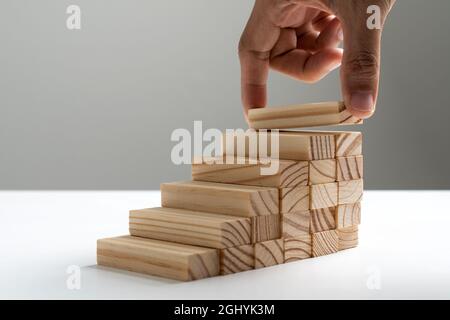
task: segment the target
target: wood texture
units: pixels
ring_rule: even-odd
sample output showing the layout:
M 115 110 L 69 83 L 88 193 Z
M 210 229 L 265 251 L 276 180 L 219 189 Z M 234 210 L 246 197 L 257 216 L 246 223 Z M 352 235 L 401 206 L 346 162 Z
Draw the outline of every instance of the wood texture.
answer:
M 336 140 L 336 156 L 341 157 L 361 155 L 362 153 L 362 144 L 363 138 L 361 132 L 334 132 Z
M 255 244 L 255 269 L 276 265 L 284 263 L 284 254 L 283 239 L 276 239 Z
M 238 246 L 251 243 L 251 222 L 250 218 L 246 218 L 179 209 L 169 208 L 152 208 L 150 209 L 134 210 L 130 211 L 129 230 L 131 235 L 148 238 L 214 248 L 222 248 Z
M 338 251 L 338 235 L 336 230 L 328 230 L 330 231 L 325 231 L 317 233 L 312 233 L 312 255 L 315 257 L 326 255 L 334 253 Z
M 336 207 L 328 207 L 330 208 L 315 209 L 311 211 L 311 219 L 310 232 L 313 233 L 336 229 L 335 215 L 336 213 Z
M 204 181 L 248 185 L 271 187 L 296 187 L 308 184 L 308 177 L 309 163 L 306 161 L 280 160 L 273 160 L 272 167 L 278 166 L 278 170 L 276 174 L 272 175 L 263 175 L 261 169 L 269 166 L 260 162 L 252 165 L 248 159 L 234 159 L 235 164 L 225 164 L 225 160 L 219 158 L 224 164 L 216 163 L 211 163 L 215 160 L 207 158 L 201 163 L 192 165 L 192 179 L 198 181 Z
M 263 216 L 251 217 L 252 227 L 251 237 L 252 243 L 260 242 L 268 240 L 276 239 L 281 237 L 281 224 L 280 215 L 265 215 Z
M 243 245 L 245 246 L 234 247 L 232 248 L 220 249 L 220 274 L 225 275 L 254 269 L 255 265 L 255 258 L 254 245 Z
M 284 214 L 308 210 L 310 202 L 310 187 L 306 186 L 300 186 L 302 187 L 290 188 L 280 188 L 280 213 Z
M 362 120 L 354 117 L 347 111 L 343 102 L 324 102 L 320 103 L 315 103 L 282 107 L 250 109 L 248 115 L 250 127 L 256 129 L 273 129 L 296 128 L 345 124 L 357 124 L 362 123 Z
M 237 133 L 231 137 L 224 135 L 223 140 L 224 145 L 223 150 L 225 155 L 240 157 L 249 157 L 249 141 L 257 141 L 255 143 L 266 147 L 267 152 L 260 152 L 266 155 L 261 158 L 271 157 L 286 160 L 292 160 L 303 161 L 310 160 L 331 159 L 335 159 L 336 144 L 335 133 L 300 131 L 302 132 L 280 131 L 278 135 L 278 157 L 272 154 L 272 139 L 269 131 L 267 140 L 262 138 L 264 135 L 260 132 L 256 132 L 256 139 L 250 139 L 248 135 L 243 133 Z M 238 138 L 242 140 L 242 144 L 246 146 L 243 151 L 238 153 L 237 142 Z M 234 141 L 230 144 L 226 141 Z
M 300 236 L 308 235 L 310 232 L 310 210 L 305 210 L 307 211 L 303 211 L 286 214 L 281 214 L 282 230 L 282 238 L 294 238 Z
M 337 181 L 345 181 L 363 179 L 363 157 L 361 154 L 360 156 L 340 157 L 337 158 Z
M 338 249 L 340 250 L 344 250 L 356 247 L 358 244 L 358 226 L 353 226 L 351 227 L 343 228 L 337 230 L 339 242 L 338 243 Z
M 316 209 L 327 208 L 332 207 L 337 205 L 338 201 L 338 187 L 337 183 L 329 183 L 325 184 L 314 185 L 310 186 L 310 209 Z
M 338 182 L 338 204 L 350 204 L 359 202 L 362 200 L 363 192 L 363 181 L 361 178 L 360 180 L 342 181 Z
M 253 216 L 275 214 L 279 214 L 279 208 L 278 189 L 252 186 L 245 186 L 207 182 L 193 181 L 182 181 L 184 182 L 165 183 L 161 185 L 162 206 L 167 207 L 207 212 L 249 217 Z
M 336 212 L 336 224 L 338 229 L 359 225 L 361 220 L 361 203 L 360 202 L 356 203 L 342 205 L 338 205 Z
M 99 265 L 174 279 L 186 281 L 215 276 L 219 274 L 219 256 L 217 250 L 156 240 L 127 236 L 120 237 L 97 240 L 97 262 Z
M 320 184 L 335 182 L 337 173 L 336 164 L 336 159 L 325 159 L 323 160 L 314 160 L 309 162 L 309 185 Z
M 286 263 L 309 258 L 312 256 L 312 240 L 311 235 L 307 235 L 300 236 L 294 238 L 284 239 L 284 262 Z

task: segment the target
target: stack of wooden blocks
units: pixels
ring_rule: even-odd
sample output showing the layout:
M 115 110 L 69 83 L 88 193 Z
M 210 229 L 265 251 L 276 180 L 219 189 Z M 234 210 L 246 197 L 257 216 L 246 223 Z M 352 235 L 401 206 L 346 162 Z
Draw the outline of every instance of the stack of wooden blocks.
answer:
M 268 165 L 248 158 L 238 163 L 222 164 L 216 159 L 204 159 L 203 163 L 192 164 L 192 180 L 161 184 L 162 207 L 130 211 L 129 219 L 130 236 L 125 236 L 98 240 L 97 249 L 98 264 L 132 271 L 181 280 L 191 280 L 246 271 L 334 253 L 357 246 L 358 240 L 358 226 L 360 222 L 363 177 L 362 135 L 358 132 L 325 131 L 280 131 L 279 136 L 279 156 L 277 172 L 271 175 L 261 175 L 261 168 Z

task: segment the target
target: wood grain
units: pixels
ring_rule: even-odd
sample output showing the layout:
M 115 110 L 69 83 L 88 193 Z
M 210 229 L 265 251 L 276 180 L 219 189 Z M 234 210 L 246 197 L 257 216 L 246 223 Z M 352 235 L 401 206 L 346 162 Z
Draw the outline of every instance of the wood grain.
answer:
M 320 103 L 315 103 L 282 107 L 266 108 L 257 108 L 249 110 L 248 116 L 250 127 L 256 129 L 273 129 L 296 128 L 345 124 L 357 124 L 362 123 L 362 120 L 354 117 L 347 111 L 343 102 L 324 102 Z
M 253 186 L 245 186 L 230 184 L 224 184 L 208 182 L 192 181 L 181 181 L 183 182 L 165 183 L 161 185 L 162 206 L 167 207 L 207 212 L 249 217 L 253 216 L 275 214 L 279 214 L 279 201 L 278 189 Z
M 282 238 L 294 238 L 300 236 L 308 235 L 310 232 L 310 210 L 295 212 L 281 215 L 282 229 Z
M 254 245 L 243 245 L 245 246 L 234 247 L 232 248 L 220 249 L 220 274 L 224 275 L 255 269 L 255 258 Z
M 358 226 L 350 226 L 352 227 L 342 228 L 337 230 L 339 242 L 338 245 L 338 249 L 340 250 L 344 250 L 356 247 L 358 244 Z
M 336 139 L 336 156 L 339 157 L 354 156 L 362 154 L 362 144 L 363 138 L 361 132 L 334 132 Z
M 219 256 L 217 250 L 150 239 L 141 238 L 129 236 L 123 236 L 119 237 L 97 240 L 97 262 L 99 265 L 168 278 L 186 281 L 215 276 L 219 274 Z
M 280 215 L 265 215 L 263 216 L 251 217 L 251 222 L 252 228 L 251 237 L 252 243 L 260 242 L 268 240 L 276 239 L 281 237 L 281 224 Z
M 272 266 L 284 263 L 284 248 L 282 239 L 273 240 L 257 243 L 255 245 L 255 269 Z
M 302 187 L 290 188 L 283 188 L 279 189 L 280 191 L 280 213 L 284 214 L 308 210 L 310 202 L 310 186 L 300 186 Z
M 342 181 L 338 182 L 338 204 L 350 204 L 359 202 L 362 200 L 363 192 L 363 181 L 361 178 L 360 180 Z
M 337 173 L 336 164 L 336 159 L 325 159 L 323 160 L 313 160 L 309 162 L 309 185 L 320 184 L 335 182 Z
M 338 235 L 336 230 L 328 230 L 330 231 L 325 231 L 317 233 L 312 233 L 312 255 L 315 257 L 326 255 L 334 253 L 338 251 Z
M 286 263 L 309 258 L 312 256 L 312 240 L 311 235 L 307 235 L 299 236 L 294 238 L 284 239 L 284 262 Z
M 337 206 L 336 215 L 336 223 L 338 229 L 359 225 L 361 220 L 361 202 L 356 202 L 358 203 L 339 205 Z
M 328 183 L 315 185 L 310 186 L 310 209 L 316 209 L 327 208 L 332 207 L 337 205 L 338 199 L 338 187 L 337 183 Z
M 256 139 L 258 146 L 264 146 L 267 151 L 261 153 L 266 154 L 263 158 L 271 157 L 286 160 L 306 161 L 307 160 L 335 159 L 336 143 L 335 135 L 333 133 L 301 131 L 280 131 L 278 135 L 278 157 L 272 156 L 272 144 L 270 132 L 265 135 L 268 136 L 267 140 L 262 138 L 264 135 L 260 132 L 256 133 Z M 251 140 L 247 134 L 241 133 L 237 133 L 231 137 L 223 134 L 223 151 L 225 155 L 240 157 L 250 157 L 249 144 Z M 241 139 L 245 145 L 244 151 L 238 154 L 237 143 L 237 139 Z M 231 145 L 227 142 L 233 139 Z M 258 155 L 261 149 L 257 148 Z
M 222 248 L 238 246 L 251 243 L 251 222 L 250 218 L 231 216 L 213 213 L 206 213 L 195 211 L 170 208 L 149 208 L 151 209 L 134 210 L 130 211 L 129 224 L 130 235 L 148 238 L 214 248 Z
M 313 233 L 336 229 L 335 215 L 336 213 L 336 207 L 331 207 L 327 208 L 315 209 L 311 210 L 311 219 L 310 232 Z
M 306 161 L 280 160 L 272 160 L 271 167 L 278 167 L 277 173 L 273 175 L 263 175 L 261 169 L 269 166 L 258 161 L 253 165 L 248 158 L 244 159 L 234 159 L 234 163 L 225 165 L 225 161 L 221 159 L 224 164 L 214 163 L 214 158 L 205 158 L 203 162 L 192 165 L 192 179 L 198 181 L 204 181 L 245 185 L 272 187 L 296 187 L 308 184 L 308 177 L 309 163 Z
M 337 181 L 345 181 L 363 179 L 363 157 L 361 154 L 360 156 L 338 157 L 337 160 Z

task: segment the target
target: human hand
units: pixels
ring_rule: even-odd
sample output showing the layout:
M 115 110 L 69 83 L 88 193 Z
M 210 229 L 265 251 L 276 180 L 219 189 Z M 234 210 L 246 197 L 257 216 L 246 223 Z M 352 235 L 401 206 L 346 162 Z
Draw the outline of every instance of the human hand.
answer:
M 316 82 L 341 65 L 341 89 L 345 104 L 351 113 L 358 118 L 368 118 L 373 114 L 377 100 L 380 66 L 380 47 L 382 27 L 389 12 L 394 4 L 395 0 L 256 0 L 253 10 L 239 42 L 239 56 L 241 64 L 241 87 L 242 101 L 246 115 L 250 108 L 266 107 L 267 95 L 266 84 L 270 68 L 302 81 L 310 83 Z M 367 28 L 367 8 L 372 5 L 380 7 L 380 28 L 371 29 Z M 344 49 L 337 48 L 343 39 Z

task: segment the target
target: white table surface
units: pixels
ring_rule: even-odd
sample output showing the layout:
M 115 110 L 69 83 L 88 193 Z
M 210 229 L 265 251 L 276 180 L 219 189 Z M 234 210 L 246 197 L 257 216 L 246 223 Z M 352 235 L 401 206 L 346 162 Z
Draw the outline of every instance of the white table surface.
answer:
M 367 191 L 364 196 L 359 247 L 329 256 L 301 261 L 259 270 L 185 283 L 110 269 L 96 266 L 96 239 L 127 233 L 128 210 L 160 205 L 159 191 L 137 192 L 5 192 L 0 192 L 0 298 L 77 299 L 331 299 L 450 298 L 450 191 Z M 72 265 L 80 267 L 80 289 L 69 289 L 67 285 L 67 268 Z

